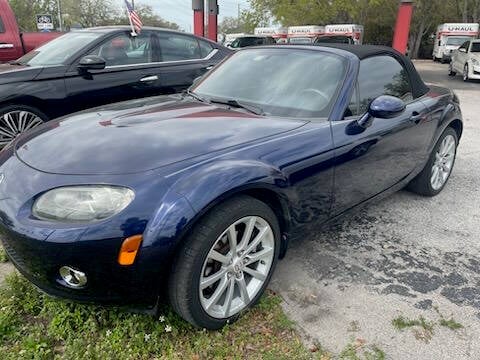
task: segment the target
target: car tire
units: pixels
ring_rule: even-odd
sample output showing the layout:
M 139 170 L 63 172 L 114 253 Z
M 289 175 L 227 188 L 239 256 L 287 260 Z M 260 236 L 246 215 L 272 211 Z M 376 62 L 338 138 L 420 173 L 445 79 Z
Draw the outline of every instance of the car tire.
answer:
M 215 207 L 200 219 L 190 232 L 176 255 L 168 283 L 168 296 L 173 309 L 184 319 L 196 327 L 214 330 L 221 328 L 228 323 L 236 321 L 243 312 L 257 303 L 268 284 L 275 268 L 279 256 L 281 239 L 279 223 L 272 209 L 263 202 L 248 196 L 241 196 L 229 200 Z M 262 240 L 256 247 L 253 242 L 259 238 L 258 234 L 263 234 Z M 248 240 L 244 236 L 247 232 L 251 235 Z M 232 251 L 232 240 L 235 247 L 237 251 Z M 246 229 L 253 229 L 251 233 Z
M 407 187 L 407 189 L 415 193 L 425 196 L 434 196 L 441 192 L 447 183 L 453 169 L 456 157 L 456 152 L 458 144 L 458 136 L 456 131 L 449 126 L 442 134 L 436 144 L 432 152 L 426 165 L 420 174 L 419 174 L 411 181 Z
M 448 75 L 452 77 L 456 76 L 456 72 L 453 69 L 453 65 L 451 61 L 449 64 L 449 71 Z
M 463 80 L 464 82 L 468 82 L 469 80 L 469 74 L 468 76 L 469 69 L 468 64 L 465 64 L 463 72 Z
M 33 107 L 24 105 L 10 105 L 0 108 L 0 149 L 2 148 L 12 141 L 19 135 L 24 132 L 42 124 L 50 119 L 41 111 Z

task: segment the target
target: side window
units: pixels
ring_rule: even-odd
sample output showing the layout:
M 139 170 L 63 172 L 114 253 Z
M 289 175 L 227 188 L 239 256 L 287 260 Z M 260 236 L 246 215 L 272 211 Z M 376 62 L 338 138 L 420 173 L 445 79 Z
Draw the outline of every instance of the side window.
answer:
M 136 37 L 131 37 L 126 34 L 119 35 L 104 42 L 89 54 L 93 55 L 97 55 L 105 59 L 107 66 L 114 66 L 147 63 L 152 62 L 152 52 L 151 48 L 150 33 L 145 32 Z
M 162 33 L 160 36 L 160 47 L 163 61 L 177 61 L 197 59 L 202 59 L 201 50 L 198 42 L 196 38 L 185 35 L 178 34 L 172 33 Z
M 410 81 L 407 72 L 399 62 L 394 57 L 384 55 L 382 56 L 376 56 L 365 59 L 361 61 L 360 69 L 358 78 L 360 101 L 360 113 L 365 113 L 372 100 L 381 95 L 389 95 L 397 97 L 407 102 L 413 99 Z
M 0 33 L 5 33 L 5 29 L 1 16 L 0 19 Z
M 204 58 L 208 56 L 214 49 L 213 46 L 209 43 L 198 39 L 200 46 L 201 57 Z

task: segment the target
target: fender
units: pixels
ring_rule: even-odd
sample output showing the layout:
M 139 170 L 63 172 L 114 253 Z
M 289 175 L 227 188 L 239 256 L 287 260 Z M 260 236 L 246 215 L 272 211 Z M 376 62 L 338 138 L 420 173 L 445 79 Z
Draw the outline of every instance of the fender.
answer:
M 454 122 L 458 122 L 460 128 L 458 129 L 454 127 L 457 130 L 459 130 L 459 140 L 460 140 L 463 128 L 462 116 L 457 106 L 456 106 L 451 103 L 448 103 L 443 110 L 440 120 L 431 144 L 429 150 L 431 152 L 436 144 L 441 135 L 445 130 L 448 127 Z

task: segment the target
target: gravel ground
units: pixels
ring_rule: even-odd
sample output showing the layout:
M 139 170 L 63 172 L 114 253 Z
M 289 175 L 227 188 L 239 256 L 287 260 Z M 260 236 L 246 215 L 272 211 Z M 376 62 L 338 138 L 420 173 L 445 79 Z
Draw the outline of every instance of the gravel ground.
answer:
M 447 65 L 435 64 L 430 61 L 420 61 L 415 64 L 426 82 L 453 88 L 459 96 L 464 117 L 464 133 L 458 152 L 457 162 L 450 180 L 443 192 L 434 198 L 426 198 L 402 191 L 374 205 L 355 211 L 328 227 L 322 232 L 292 245 L 286 259 L 279 264 L 271 287 L 285 299 L 284 308 L 289 316 L 296 322 L 309 342 L 318 343 L 328 350 L 337 353 L 349 343 L 376 345 L 386 353 L 387 358 L 398 359 L 480 359 L 480 247 L 479 241 L 480 211 L 480 83 L 463 83 L 460 76 L 453 79 L 447 76 Z M 392 321 L 400 316 L 418 320 L 421 316 L 434 325 L 432 331 L 419 326 L 409 327 L 401 331 L 393 327 Z M 453 330 L 439 324 L 442 318 L 456 320 L 463 328 Z
M 447 66 L 426 61 L 415 63 L 425 81 L 454 88 L 461 99 L 465 128 L 454 171 L 448 185 L 440 195 L 434 198 L 424 198 L 402 191 L 378 203 L 346 216 L 311 238 L 292 244 L 286 259 L 279 263 L 271 287 L 284 298 L 284 309 L 297 324 L 308 342 L 320 344 L 328 350 L 338 354 L 348 343 L 376 345 L 386 353 L 388 359 L 480 359 L 480 248 L 479 241 L 480 211 L 480 119 L 480 83 L 463 83 L 459 75 L 456 79 L 447 78 Z M 412 319 L 423 318 L 435 324 L 432 332 L 418 326 L 399 331 L 392 326 L 392 320 L 400 316 Z M 464 327 L 456 331 L 438 324 L 442 317 L 455 320 Z M 0 282 L 12 268 L 10 264 L 0 264 Z

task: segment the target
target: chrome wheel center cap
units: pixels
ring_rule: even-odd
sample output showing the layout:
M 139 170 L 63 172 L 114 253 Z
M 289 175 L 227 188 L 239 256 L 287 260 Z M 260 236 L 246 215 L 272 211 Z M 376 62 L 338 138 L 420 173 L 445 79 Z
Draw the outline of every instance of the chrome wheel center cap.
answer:
M 243 261 L 241 258 L 237 258 L 233 261 L 232 266 L 232 270 L 237 276 L 242 274 L 244 269 L 244 266 Z

